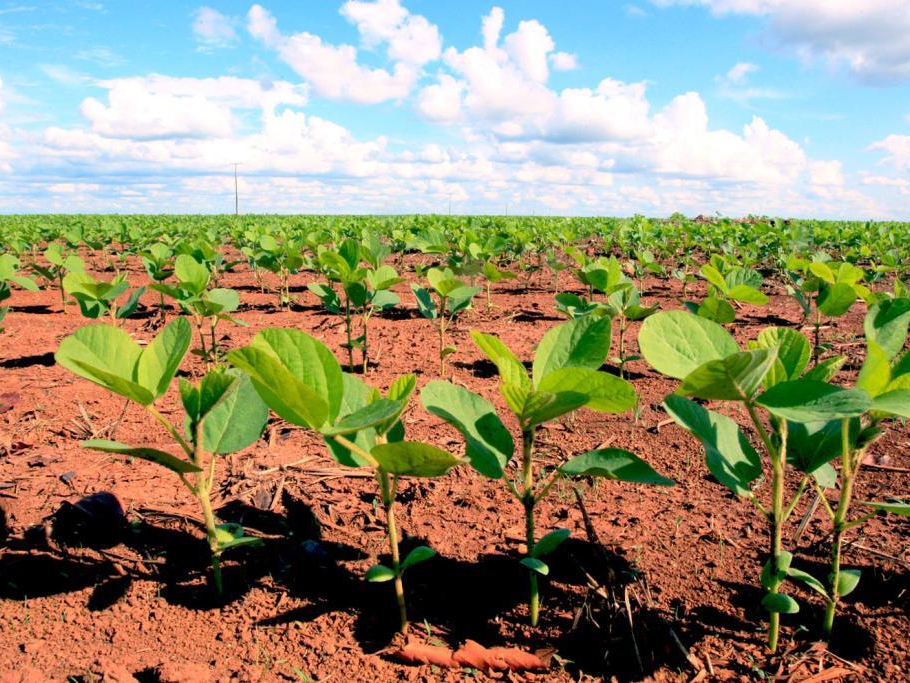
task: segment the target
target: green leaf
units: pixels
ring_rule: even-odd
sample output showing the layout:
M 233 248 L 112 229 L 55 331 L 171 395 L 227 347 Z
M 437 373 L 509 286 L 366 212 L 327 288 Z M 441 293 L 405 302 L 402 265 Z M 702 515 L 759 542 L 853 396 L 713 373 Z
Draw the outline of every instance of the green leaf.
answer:
M 861 570 L 857 569 L 847 569 L 841 568 L 838 577 L 838 595 L 843 598 L 853 592 L 857 586 L 861 577 Z
M 320 430 L 325 436 L 346 435 L 351 434 L 367 428 L 374 427 L 396 417 L 400 414 L 403 407 L 402 402 L 381 398 L 370 403 L 352 414 L 345 417 L 334 424 Z
M 871 306 L 864 319 L 864 331 L 867 339 L 877 343 L 889 360 L 895 357 L 903 348 L 907 338 L 908 328 L 910 324 L 910 299 L 905 298 L 883 300 Z
M 269 351 L 251 346 L 247 346 L 230 352 L 227 356 L 227 360 L 250 376 L 254 386 L 264 402 L 282 418 L 293 424 L 318 430 L 323 427 L 328 418 L 328 406 L 324 398 L 316 391 L 300 381 Z
M 726 293 L 727 291 L 727 284 L 722 274 L 713 266 L 709 264 L 704 264 L 700 270 L 701 274 L 713 285 L 718 288 L 721 292 Z
M 350 415 L 358 411 L 379 397 L 378 392 L 355 376 L 347 373 L 343 373 L 343 393 L 340 414 Z M 334 438 L 325 436 L 324 440 L 333 458 L 343 466 L 352 467 L 372 467 L 372 463 L 358 453 L 351 451 L 337 442 Z M 386 428 L 387 423 L 375 428 L 367 428 L 347 437 L 363 450 L 370 452 L 376 443 L 377 429 L 382 430 Z M 391 436 L 392 427 L 389 431 Z
M 760 582 L 763 587 L 770 591 L 777 589 L 783 583 L 786 578 L 793 560 L 793 555 L 788 551 L 781 551 L 778 558 L 778 565 L 776 571 L 772 569 L 772 558 L 769 558 L 763 566 L 760 577 Z
M 433 319 L 437 318 L 438 314 L 436 306 L 428 290 L 415 284 L 411 284 L 411 288 L 414 295 L 420 313 L 424 318 Z
M 157 399 L 165 393 L 178 369 L 188 349 L 192 339 L 192 329 L 187 319 L 182 317 L 172 320 L 141 353 L 136 368 L 136 376 L 138 383 L 148 390 Z
M 546 534 L 535 543 L 529 551 L 529 556 L 533 558 L 538 558 L 546 556 L 550 554 L 554 551 L 566 540 L 570 537 L 571 531 L 567 529 L 557 529 Z
M 875 397 L 872 402 L 871 407 L 873 411 L 906 418 L 910 418 L 910 389 L 900 389 L 887 392 Z
M 818 299 L 818 310 L 823 314 L 830 317 L 838 317 L 846 313 L 855 301 L 857 296 L 852 285 L 841 282 L 832 285 L 824 287 L 819 294 Z
M 426 561 L 437 555 L 437 552 L 433 549 L 427 546 L 417 546 L 410 551 L 400 565 L 400 570 L 403 571 L 407 568 Z
M 523 427 L 527 428 L 533 425 L 542 424 L 565 414 L 572 412 L 585 405 L 589 399 L 588 395 L 578 392 L 566 391 L 555 393 L 551 392 L 530 390 L 503 383 L 500 389 L 507 403 L 515 412 Z
M 777 356 L 776 348 L 755 350 L 735 353 L 725 358 L 707 362 L 686 376 L 678 390 L 679 395 L 692 396 L 703 399 L 744 401 L 750 399 L 760 387 L 768 371 L 772 368 Z
M 437 380 L 427 384 L 421 392 L 421 403 L 427 411 L 443 419 L 457 429 L 466 440 L 466 455 L 475 469 L 484 476 L 496 479 L 503 477 L 503 469 L 514 454 L 514 442 L 511 435 L 501 421 L 490 402 L 476 394 L 447 382 Z
M 740 350 L 730 333 L 718 324 L 683 311 L 658 312 L 646 319 L 640 330 L 638 340 L 642 355 L 657 371 L 674 378 L 681 379 L 706 362 L 722 359 Z
M 503 382 L 523 387 L 529 387 L 531 383 L 526 369 L 509 348 L 498 338 L 494 336 L 471 330 L 470 335 L 480 350 L 496 365 Z
M 837 419 L 827 422 L 788 422 L 786 455 L 788 463 L 803 473 L 823 476 L 828 473 L 820 470 L 829 462 L 842 455 L 842 420 Z M 859 431 L 859 422 L 855 419 L 850 419 L 850 442 L 854 445 Z
M 199 467 L 188 461 L 174 456 L 166 452 L 151 448 L 135 447 L 119 442 L 107 440 L 89 440 L 80 442 L 82 446 L 94 450 L 110 453 L 114 453 L 149 461 L 163 466 L 175 472 L 183 474 L 202 471 Z
M 750 348 L 762 348 L 766 349 L 777 348 L 777 361 L 765 381 L 766 388 L 783 381 L 798 379 L 807 367 L 811 358 L 811 344 L 805 336 L 795 329 L 773 327 L 764 329 L 760 332 L 755 342 L 750 344 Z
M 549 574 L 549 566 L 539 559 L 532 557 L 525 557 L 520 560 L 520 564 L 533 571 L 545 576 Z
M 856 388 L 863 390 L 875 397 L 886 391 L 891 380 L 891 369 L 888 356 L 873 339 L 867 337 L 867 353 L 866 358 L 860 370 L 856 383 Z
M 838 372 L 847 360 L 847 356 L 836 356 L 823 361 L 807 372 L 803 377 L 804 380 L 824 382 L 829 382 Z
M 482 287 L 474 287 L 462 286 L 456 288 L 449 292 L 448 297 L 448 304 L 447 308 L 450 315 L 457 313 L 467 308 L 471 304 L 472 298 L 484 290 Z
M 672 394 L 665 399 L 664 406 L 674 421 L 701 441 L 706 451 L 706 461 L 708 469 L 717 480 L 738 495 L 747 497 L 752 495 L 749 485 L 762 475 L 761 459 L 734 420 L 722 414 L 707 410 L 693 401 Z
M 770 613 L 787 614 L 794 614 L 799 612 L 799 606 L 795 599 L 785 594 L 781 593 L 772 594 L 768 593 L 762 600 L 762 604 Z
M 609 448 L 589 451 L 572 458 L 559 468 L 560 472 L 567 476 L 592 476 L 633 483 L 667 486 L 675 485 L 674 481 L 660 475 L 643 460 L 629 451 L 617 448 Z
M 787 571 L 788 578 L 801 582 L 827 599 L 829 597 L 826 589 L 822 582 L 817 579 L 807 572 L 791 567 Z
M 208 284 L 210 277 L 210 273 L 206 267 L 198 262 L 195 258 L 187 254 L 181 254 L 176 257 L 174 265 L 174 271 L 177 278 L 183 287 L 197 295 L 202 293 Z
M 884 512 L 910 517 L 910 504 L 906 503 L 867 502 L 862 502 L 862 504 L 868 507 Z
M 255 389 L 249 377 L 235 370 L 211 371 L 201 380 L 199 393 L 201 409 L 199 419 L 202 427 L 203 447 L 210 453 L 224 454 L 233 453 L 246 448 L 260 438 L 268 420 L 268 408 Z
M 732 305 L 725 300 L 715 296 L 709 296 L 697 306 L 694 311 L 699 317 L 720 324 L 729 324 L 734 322 L 736 317 L 736 312 Z
M 853 389 L 844 389 L 825 383 L 802 379 L 778 384 L 759 396 L 756 402 L 777 417 L 797 422 L 818 422 L 859 416 L 871 406 L 872 399 L 865 391 Z
M 370 582 L 385 582 L 393 580 L 396 575 L 392 569 L 382 564 L 378 564 L 369 568 L 365 576 L 366 580 Z
M 621 413 L 635 406 L 637 399 L 634 388 L 630 383 L 611 374 L 585 368 L 565 368 L 549 372 L 537 386 L 540 391 L 556 393 L 567 392 L 582 394 L 588 397 L 584 407 L 604 413 Z
M 740 284 L 731 288 L 727 293 L 730 298 L 736 301 L 759 306 L 763 306 L 767 304 L 769 300 L 768 296 L 759 290 L 746 284 Z
M 612 321 L 608 318 L 585 317 L 560 324 L 547 331 L 538 346 L 533 363 L 532 372 L 534 384 L 537 388 L 545 376 L 553 371 L 569 367 L 596 369 L 600 368 L 606 358 L 610 345 Z
M 447 452 L 429 444 L 416 442 L 401 441 L 376 445 L 370 452 L 385 471 L 400 476 L 431 477 L 441 476 L 454 466 L 459 464 L 459 460 Z

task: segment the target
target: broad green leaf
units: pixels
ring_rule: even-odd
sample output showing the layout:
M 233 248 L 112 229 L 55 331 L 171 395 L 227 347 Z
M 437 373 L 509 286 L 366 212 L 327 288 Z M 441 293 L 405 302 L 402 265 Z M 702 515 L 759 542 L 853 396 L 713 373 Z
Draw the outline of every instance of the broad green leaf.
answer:
M 529 557 L 538 558 L 546 556 L 550 554 L 554 551 L 566 540 L 570 537 L 571 531 L 567 529 L 557 529 L 546 534 L 533 545 L 529 550 Z
M 853 389 L 844 389 L 825 383 L 802 379 L 779 384 L 769 389 L 757 398 L 756 402 L 777 417 L 797 422 L 818 422 L 859 416 L 871 406 L 872 398 L 865 391 Z
M 207 268 L 190 255 L 186 254 L 181 254 L 176 257 L 174 265 L 174 272 L 181 285 L 188 290 L 197 295 L 202 293 L 208 284 L 210 278 L 210 274 Z
M 829 284 L 835 284 L 835 274 L 827 264 L 818 261 L 809 263 L 808 267 L 810 272 L 816 277 Z
M 435 303 L 427 289 L 420 287 L 415 284 L 411 284 L 411 288 L 418 306 L 418 309 L 422 316 L 429 319 L 434 319 L 438 317 L 438 312 Z
M 325 427 L 320 430 L 325 436 L 348 435 L 372 427 L 379 425 L 398 416 L 403 408 L 402 402 L 381 398 L 368 404 L 354 413 L 343 418 L 332 425 Z
M 377 564 L 368 569 L 365 575 L 365 579 L 370 582 L 385 582 L 393 580 L 396 575 L 392 569 L 382 564 Z
M 266 404 L 282 418 L 296 425 L 318 430 L 324 426 L 328 418 L 329 409 L 325 399 L 315 390 L 303 383 L 283 365 L 281 361 L 268 351 L 254 346 L 247 346 L 230 352 L 227 356 L 227 360 L 250 376 L 257 391 Z
M 675 422 L 698 438 L 705 448 L 707 468 L 717 480 L 739 496 L 752 496 L 749 484 L 761 476 L 762 470 L 760 458 L 735 421 L 724 415 L 706 409 L 693 401 L 671 394 L 665 399 L 664 406 Z
M 713 266 L 709 264 L 704 264 L 700 270 L 701 274 L 713 285 L 718 288 L 721 292 L 726 293 L 728 288 L 725 280 L 722 274 Z
M 539 387 L 544 377 L 553 371 L 569 367 L 596 369 L 600 368 L 609 352 L 612 321 L 607 318 L 586 317 L 560 324 L 548 330 L 537 347 L 533 363 L 532 372 L 534 385 Z
M 459 460 L 447 452 L 429 444 L 416 442 L 401 441 L 376 445 L 370 452 L 385 471 L 400 476 L 429 477 L 436 477 L 444 474 L 455 465 L 459 464 Z
M 819 294 L 818 299 L 818 310 L 825 315 L 831 317 L 838 317 L 846 313 L 856 300 L 857 296 L 853 286 L 840 282 L 838 283 L 824 287 Z
M 776 359 L 776 348 L 755 350 L 735 353 L 722 359 L 709 361 L 696 369 L 686 376 L 678 390 L 680 395 L 697 397 L 703 399 L 744 401 L 750 399 L 761 386 L 762 382 Z
M 589 401 L 589 395 L 578 392 L 566 391 L 556 393 L 552 392 L 531 390 L 507 384 L 502 384 L 500 389 L 507 403 L 513 410 L 524 427 L 545 423 L 558 417 L 567 414 L 584 406 Z
M 447 382 L 437 380 L 427 384 L 421 392 L 421 403 L 427 411 L 443 419 L 457 429 L 466 441 L 466 455 L 475 469 L 484 476 L 496 479 L 503 477 L 503 469 L 514 454 L 514 442 L 511 435 L 501 421 L 490 402 L 476 394 Z
M 827 599 L 828 595 L 826 588 L 820 581 L 807 572 L 791 567 L 787 571 L 788 578 L 801 582 Z
M 837 419 L 826 422 L 788 422 L 786 455 L 788 463 L 801 472 L 822 478 L 828 472 L 822 470 L 826 464 L 841 456 L 843 449 L 842 428 L 843 420 Z M 854 444 L 859 433 L 859 421 L 855 418 L 850 420 L 850 442 Z
M 207 452 L 221 454 L 234 453 L 251 445 L 260 438 L 268 420 L 268 408 L 260 397 L 248 376 L 237 371 L 229 370 L 220 372 L 211 370 L 203 379 L 200 385 L 200 395 L 203 408 L 200 419 L 203 437 L 203 446 Z M 210 393 L 218 393 L 217 399 L 213 401 L 208 397 Z M 211 382 L 218 384 L 212 392 L 208 386 Z M 225 379 L 230 383 L 222 389 Z
M 175 472 L 183 474 L 202 471 L 199 467 L 188 461 L 174 456 L 166 452 L 151 448 L 133 447 L 119 442 L 107 440 L 88 440 L 80 443 L 84 447 L 103 452 L 119 454 L 152 462 L 163 466 Z
M 736 312 L 732 305 L 725 300 L 715 296 L 709 296 L 694 309 L 694 313 L 699 317 L 721 325 L 733 323 L 736 317 Z
M 217 288 L 209 291 L 203 296 L 204 301 L 208 304 L 207 309 L 212 313 L 230 313 L 236 311 L 239 306 L 240 301 L 238 292 L 236 290 L 224 288 Z
M 771 327 L 761 331 L 755 341 L 750 343 L 750 348 L 777 348 L 777 361 L 765 381 L 766 388 L 783 381 L 798 379 L 809 364 L 811 356 L 811 344 L 803 334 L 796 330 L 788 328 Z
M 437 552 L 433 549 L 427 546 L 418 546 L 411 550 L 401 563 L 400 566 L 401 571 L 403 571 L 409 567 L 426 561 L 437 555 Z
M 347 415 L 353 414 L 364 407 L 369 403 L 379 398 L 378 392 L 358 378 L 348 373 L 343 373 L 343 393 L 340 414 Z M 325 442 L 333 458 L 343 466 L 352 467 L 372 467 L 371 463 L 362 456 L 344 447 L 333 438 L 325 437 Z M 347 437 L 363 450 L 370 452 L 376 443 L 377 428 L 367 428 Z M 395 431 L 394 426 L 390 431 L 388 438 L 392 440 L 391 433 Z M 381 425 L 378 429 L 384 429 L 387 425 Z
M 910 389 L 900 389 L 887 392 L 875 397 L 872 401 L 871 410 L 878 412 L 910 419 Z
M 799 606 L 795 599 L 785 594 L 781 593 L 772 594 L 768 593 L 762 600 L 762 604 L 770 613 L 789 614 L 794 614 L 799 612 Z
M 829 382 L 840 370 L 847 360 L 847 356 L 836 356 L 827 359 L 821 362 L 813 368 L 806 372 L 802 379 L 809 381 Z
M 718 324 L 683 311 L 659 312 L 646 319 L 640 330 L 638 340 L 642 355 L 657 371 L 674 378 L 681 379 L 706 362 L 722 359 L 740 350 L 730 333 Z
M 908 326 L 910 326 L 910 299 L 906 298 L 885 299 L 873 305 L 869 309 L 864 319 L 864 331 L 867 338 L 876 342 L 890 361 L 902 350 L 907 340 Z
M 891 369 L 888 356 L 873 339 L 867 337 L 867 353 L 866 358 L 860 370 L 856 383 L 856 388 L 864 390 L 874 398 L 887 390 L 891 380 Z
M 573 457 L 558 469 L 566 476 L 592 476 L 633 483 L 667 486 L 673 486 L 676 482 L 658 474 L 651 466 L 631 452 L 618 448 L 596 449 Z
M 849 569 L 841 568 L 838 575 L 837 587 L 839 596 L 844 597 L 853 592 L 857 586 L 861 577 L 861 570 L 857 569 Z
M 862 504 L 874 509 L 884 512 L 910 517 L 910 503 L 897 503 L 875 502 L 863 502 Z
M 780 586 L 785 581 L 792 563 L 793 555 L 788 551 L 781 551 L 779 555 L 776 571 L 772 567 L 772 558 L 769 558 L 763 566 L 760 576 L 760 581 L 761 585 L 770 591 L 774 590 Z
M 739 302 L 760 306 L 767 304 L 769 300 L 768 296 L 756 288 L 743 284 L 732 287 L 726 294 L 732 299 Z
M 496 365 L 503 382 L 523 387 L 530 387 L 530 379 L 524 366 L 507 346 L 497 337 L 477 331 L 471 329 L 470 334 L 475 343 L 487 357 L 491 361 Z
M 544 562 L 537 558 L 531 557 L 525 557 L 520 560 L 520 564 L 537 573 L 545 576 L 549 574 L 549 566 Z
M 540 391 L 556 393 L 569 392 L 583 394 L 588 397 L 584 407 L 601 412 L 610 413 L 621 413 L 634 407 L 637 401 L 634 388 L 630 383 L 611 374 L 585 368 L 563 368 L 551 372 L 544 376 L 538 387 Z
M 187 319 L 180 317 L 171 321 L 141 353 L 136 368 L 136 378 L 139 384 L 146 388 L 157 398 L 161 397 L 167 390 L 188 349 L 192 339 L 192 329 Z

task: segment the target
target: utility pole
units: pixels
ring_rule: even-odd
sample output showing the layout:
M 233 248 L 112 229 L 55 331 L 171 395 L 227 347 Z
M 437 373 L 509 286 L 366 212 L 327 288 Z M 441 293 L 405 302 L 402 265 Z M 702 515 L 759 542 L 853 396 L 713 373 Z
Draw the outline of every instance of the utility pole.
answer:
M 239 215 L 239 203 L 238 180 L 238 170 L 239 162 L 235 162 L 232 164 L 234 168 L 235 200 L 235 215 Z

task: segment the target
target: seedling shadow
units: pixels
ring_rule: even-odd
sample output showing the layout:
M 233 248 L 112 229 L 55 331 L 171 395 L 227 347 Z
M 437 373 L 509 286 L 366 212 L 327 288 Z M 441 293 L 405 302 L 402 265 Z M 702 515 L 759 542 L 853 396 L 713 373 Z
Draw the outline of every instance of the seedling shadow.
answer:
M 17 368 L 21 369 L 38 366 L 51 367 L 56 363 L 53 352 L 48 352 L 43 354 L 28 355 L 15 358 L 0 360 L 0 367 L 12 369 Z

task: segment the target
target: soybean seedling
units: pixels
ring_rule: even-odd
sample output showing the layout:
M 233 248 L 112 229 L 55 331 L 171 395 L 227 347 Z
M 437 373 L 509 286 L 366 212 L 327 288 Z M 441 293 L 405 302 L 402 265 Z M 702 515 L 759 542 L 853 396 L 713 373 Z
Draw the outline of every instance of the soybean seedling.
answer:
M 457 350 L 455 346 L 446 344 L 446 334 L 454 320 L 456 315 L 470 306 L 474 296 L 480 292 L 482 288 L 469 286 L 457 278 L 451 269 L 430 268 L 426 274 L 430 289 L 411 284 L 420 314 L 427 319 L 433 320 L 438 334 L 438 342 L 440 365 L 440 375 L 445 375 L 446 358 Z M 434 301 L 431 292 L 436 295 L 438 303 Z
M 148 413 L 164 427 L 181 452 L 181 456 L 147 446 L 133 446 L 114 441 L 92 440 L 81 442 L 87 448 L 153 462 L 174 472 L 198 502 L 202 510 L 211 557 L 213 582 L 219 594 L 223 591 L 220 563 L 221 554 L 230 548 L 257 543 L 259 539 L 245 536 L 242 527 L 236 524 L 218 524 L 212 508 L 211 495 L 215 483 L 216 456 L 242 450 L 257 440 L 265 427 L 268 411 L 246 376 L 234 370 L 214 370 L 205 375 L 197 386 L 181 378 L 179 389 L 185 412 L 183 433 L 159 411 L 155 404 L 167 391 L 190 345 L 192 331 L 186 318 L 178 318 L 166 326 L 144 350 L 121 329 L 108 325 L 84 326 L 62 341 L 55 357 L 58 363 L 75 374 L 144 407 Z
M 644 484 L 673 485 L 672 481 L 661 476 L 634 454 L 618 448 L 592 450 L 569 459 L 542 480 L 540 472 L 535 469 L 535 435 L 540 425 L 583 407 L 606 413 L 621 413 L 633 407 L 637 399 L 632 385 L 613 375 L 599 371 L 610 346 L 610 319 L 588 317 L 558 325 L 545 334 L 538 347 L 530 375 L 515 355 L 497 337 L 473 331 L 471 335 L 475 343 L 497 367 L 500 378 L 500 391 L 521 428 L 520 476 L 516 482 L 506 468 L 516 452 L 513 438 L 489 401 L 474 392 L 445 381 L 432 381 L 420 393 L 424 407 L 456 428 L 465 439 L 467 459 L 481 475 L 502 481 L 524 510 L 527 554 L 520 562 L 530 571 L 529 613 L 532 627 L 538 625 L 540 606 L 538 575 L 548 575 L 549 567 L 543 560 L 569 536 L 569 530 L 557 529 L 537 539 L 535 513 L 537 506 L 561 479 L 568 477 L 593 476 Z
M 767 591 L 761 603 L 769 613 L 768 644 L 771 651 L 777 650 L 780 628 L 780 615 L 800 611 L 797 601 L 780 590 L 788 577 L 811 586 L 815 579 L 791 566 L 793 555 L 783 548 L 783 526 L 793 513 L 810 479 L 822 480 L 830 475 L 830 452 L 819 446 L 825 457 L 810 457 L 814 442 L 810 432 L 814 423 L 856 418 L 868 408 L 871 400 L 866 392 L 839 388 L 827 383 L 839 365 L 835 361 L 820 365 L 804 374 L 812 352 L 807 339 L 797 331 L 772 328 L 764 331 L 749 351 L 742 351 L 729 333 L 720 324 L 683 311 L 661 312 L 645 320 L 639 335 L 639 345 L 645 359 L 660 373 L 683 381 L 676 392 L 665 399 L 664 406 L 674 421 L 704 444 L 708 469 L 721 484 L 753 504 L 768 523 L 770 554 L 759 581 Z M 731 417 L 706 408 L 687 397 L 736 403 L 746 410 L 770 467 L 771 505 L 762 502 L 751 487 L 763 474 L 763 458 Z M 797 492 L 788 501 L 784 483 L 789 466 L 803 473 Z
M 402 575 L 409 567 L 435 556 L 435 551 L 425 546 L 417 546 L 404 559 L 400 557 L 394 504 L 401 477 L 435 477 L 443 474 L 460 461 L 448 453 L 429 444 L 406 441 L 401 417 L 416 386 L 416 377 L 406 374 L 395 381 L 384 396 L 352 375 L 342 372 L 341 365 L 329 349 L 313 337 L 299 330 L 267 329 L 256 335 L 250 345 L 230 352 L 227 357 L 231 363 L 248 373 L 261 397 L 279 416 L 291 423 L 314 431 L 322 435 L 333 458 L 343 466 L 371 468 L 376 478 L 385 515 L 391 555 L 391 567 L 379 563 L 368 570 L 366 580 L 378 582 L 393 581 L 398 606 L 400 629 L 406 631 L 408 620 Z
M 130 285 L 124 274 L 118 274 L 110 281 L 100 280 L 82 271 L 72 271 L 63 277 L 63 289 L 76 300 L 83 316 L 90 319 L 96 319 L 107 316 L 113 325 L 118 325 L 120 320 L 127 318 L 137 311 L 140 298 L 145 291 L 146 287 L 139 287 L 133 290 L 121 305 L 116 301 L 129 290 Z

